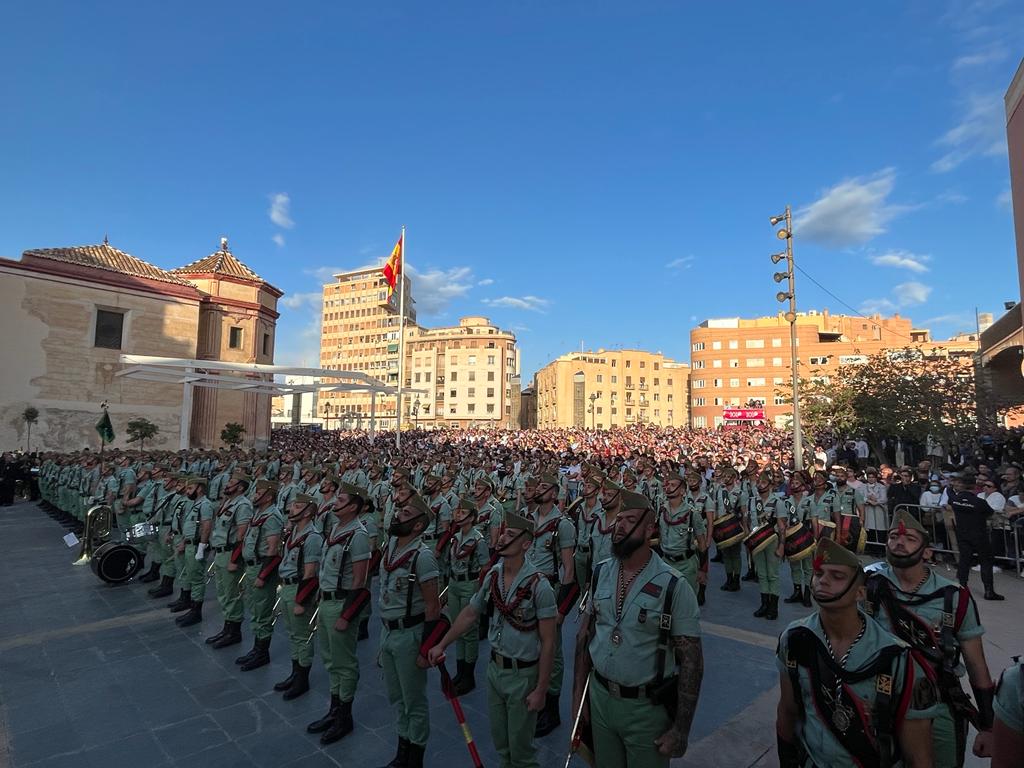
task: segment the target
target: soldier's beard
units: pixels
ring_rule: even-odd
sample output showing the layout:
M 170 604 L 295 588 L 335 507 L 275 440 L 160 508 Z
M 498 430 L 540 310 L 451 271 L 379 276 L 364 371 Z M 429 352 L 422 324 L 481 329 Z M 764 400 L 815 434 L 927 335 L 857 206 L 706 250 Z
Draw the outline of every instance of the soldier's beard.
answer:
M 887 548 L 886 555 L 886 559 L 894 568 L 909 568 L 917 565 L 922 560 L 924 550 L 927 546 L 923 543 L 918 549 L 913 552 L 906 555 L 895 554 L 892 550 Z

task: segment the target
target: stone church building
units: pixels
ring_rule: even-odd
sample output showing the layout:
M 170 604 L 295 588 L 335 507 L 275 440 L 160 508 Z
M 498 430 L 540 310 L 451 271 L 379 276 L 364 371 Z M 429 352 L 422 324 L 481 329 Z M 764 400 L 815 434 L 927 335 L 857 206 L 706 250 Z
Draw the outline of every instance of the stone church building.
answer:
M 129 420 L 143 417 L 160 427 L 152 447 L 170 450 L 179 449 L 184 386 L 119 376 L 121 354 L 243 363 L 273 364 L 278 300 L 283 294 L 233 256 L 224 238 L 218 251 L 177 269 L 164 270 L 108 244 L 26 250 L 19 261 L 0 259 L 0 451 L 26 448 L 26 426 L 21 414 L 31 405 L 39 410 L 39 420 L 31 429 L 31 450 L 97 450 L 100 442 L 95 426 L 102 414 L 101 403 L 107 402 L 116 435 L 115 446 L 125 447 Z M 228 421 L 243 424 L 246 446 L 264 447 L 270 436 L 270 395 L 196 386 L 191 393 L 190 448 L 220 448 L 220 432 Z

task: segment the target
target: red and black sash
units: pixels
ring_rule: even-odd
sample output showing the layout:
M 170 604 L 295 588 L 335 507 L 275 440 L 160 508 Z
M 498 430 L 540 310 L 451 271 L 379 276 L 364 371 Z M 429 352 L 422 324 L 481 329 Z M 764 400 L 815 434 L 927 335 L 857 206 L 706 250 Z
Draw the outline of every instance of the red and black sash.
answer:
M 686 512 L 677 519 L 672 519 L 669 514 L 669 510 L 666 506 L 662 511 L 662 518 L 666 525 L 673 527 L 688 523 L 690 520 L 690 511 Z
M 507 602 L 503 599 L 498 581 L 499 572 L 496 570 L 491 572 L 491 579 L 489 591 L 491 600 L 496 609 L 500 612 L 506 622 L 515 629 L 521 632 L 527 632 L 534 631 L 539 624 L 535 617 L 532 622 L 523 620 L 519 608 L 524 600 L 533 596 L 534 586 L 542 574 L 536 573 L 518 587 Z
M 808 627 L 796 627 L 788 631 L 786 665 L 802 717 L 809 716 L 804 710 L 798 668 L 803 667 L 808 670 L 811 699 L 818 719 L 861 768 L 887 768 L 899 759 L 898 743 L 894 737 L 901 725 L 913 692 L 913 661 L 907 657 L 898 697 L 894 696 L 894 667 L 898 659 L 905 654 L 905 647 L 894 645 L 884 647 L 872 662 L 857 670 L 844 669 L 837 664 L 820 638 Z M 869 708 L 852 689 L 850 685 L 874 677 L 876 694 L 873 706 Z M 854 710 L 848 718 L 837 717 L 836 690 L 842 684 L 842 704 Z M 840 729 L 836 722 L 846 722 L 846 729 Z
M 478 539 L 472 539 L 462 542 L 460 546 L 453 538 L 451 545 L 451 559 L 464 560 L 471 556 L 476 550 L 478 543 Z

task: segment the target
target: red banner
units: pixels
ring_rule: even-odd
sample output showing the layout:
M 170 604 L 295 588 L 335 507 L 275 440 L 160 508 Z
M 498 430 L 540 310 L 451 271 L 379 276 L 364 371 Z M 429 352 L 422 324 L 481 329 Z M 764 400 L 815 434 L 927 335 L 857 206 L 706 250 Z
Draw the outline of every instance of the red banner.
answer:
M 765 413 L 764 409 L 758 408 L 725 408 L 723 411 L 723 419 L 728 420 L 754 421 L 759 420 L 765 420 Z

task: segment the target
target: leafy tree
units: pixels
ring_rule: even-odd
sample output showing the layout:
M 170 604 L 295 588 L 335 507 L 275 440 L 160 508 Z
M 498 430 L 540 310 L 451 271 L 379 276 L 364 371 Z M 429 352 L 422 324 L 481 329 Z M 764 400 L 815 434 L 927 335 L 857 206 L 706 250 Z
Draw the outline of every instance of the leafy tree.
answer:
M 27 430 L 26 453 L 30 452 L 31 434 L 32 425 L 38 422 L 39 412 L 35 407 L 29 406 L 22 413 L 22 418 L 26 424 Z
M 978 398 L 972 361 L 930 354 L 926 349 L 906 347 L 875 353 L 860 364 L 845 364 L 836 369 L 814 369 L 802 376 L 800 384 L 801 417 L 805 430 L 812 434 L 816 432 L 833 432 L 840 436 L 862 435 L 881 454 L 881 441 L 890 435 L 925 443 L 930 437 L 947 448 L 978 428 L 977 410 Z M 778 392 L 792 402 L 791 389 L 787 392 Z
M 126 428 L 129 435 L 127 442 L 140 442 L 140 449 L 144 449 L 144 442 L 153 438 L 159 431 L 159 427 L 155 424 L 144 418 L 140 418 L 129 421 Z
M 242 442 L 242 436 L 246 431 L 241 424 L 233 422 L 228 422 L 225 426 L 220 435 L 222 442 L 233 448 Z

